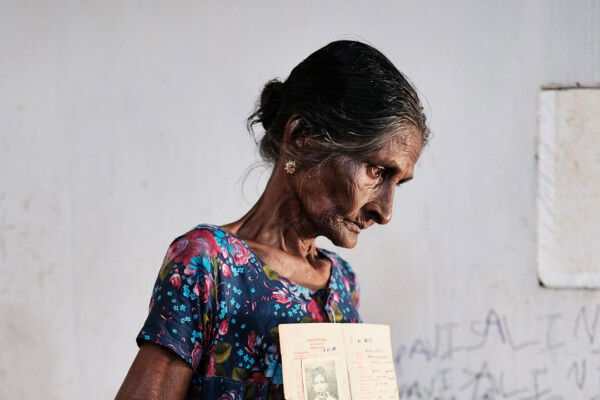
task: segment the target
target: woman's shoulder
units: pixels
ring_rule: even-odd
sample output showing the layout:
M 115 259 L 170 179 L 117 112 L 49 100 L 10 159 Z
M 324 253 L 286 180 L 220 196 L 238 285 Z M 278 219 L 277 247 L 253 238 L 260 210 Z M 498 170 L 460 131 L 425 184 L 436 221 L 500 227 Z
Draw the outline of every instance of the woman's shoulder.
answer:
M 203 224 L 198 224 L 191 229 L 175 238 L 174 242 L 181 240 L 194 240 L 198 238 L 204 238 L 218 235 L 218 231 L 223 231 L 217 225 L 206 223 L 201 223 Z
M 183 234 L 178 236 L 172 241 L 166 254 L 165 259 L 178 260 L 175 262 L 182 262 L 187 265 L 191 258 L 199 256 L 210 256 L 215 257 L 222 251 L 219 242 L 219 230 L 218 226 L 210 224 L 200 224 Z
M 174 239 L 171 243 L 165 256 L 161 270 L 162 276 L 176 264 L 184 266 L 187 274 L 198 273 L 211 273 L 222 272 L 227 276 L 232 274 L 236 276 L 243 271 L 242 267 L 252 260 L 252 253 L 249 247 L 238 237 L 214 224 L 203 223 L 197 225 L 192 229 Z
M 175 247 L 175 251 L 185 248 L 189 250 L 194 249 L 204 255 L 210 255 L 214 257 L 221 255 L 229 256 L 231 251 L 236 246 L 246 247 L 239 238 L 215 224 L 203 223 L 197 225 L 192 229 L 181 235 L 175 238 L 171 244 L 171 247 Z

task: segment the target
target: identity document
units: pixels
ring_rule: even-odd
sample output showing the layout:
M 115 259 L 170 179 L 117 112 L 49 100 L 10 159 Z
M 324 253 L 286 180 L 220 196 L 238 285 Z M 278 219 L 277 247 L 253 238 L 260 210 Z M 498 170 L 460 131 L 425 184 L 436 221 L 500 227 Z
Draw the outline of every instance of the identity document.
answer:
M 390 330 L 388 325 L 348 323 L 301 323 L 297 324 L 279 324 L 279 331 L 283 377 L 284 394 L 286 400 L 349 400 L 390 399 L 398 400 L 399 396 L 391 347 Z

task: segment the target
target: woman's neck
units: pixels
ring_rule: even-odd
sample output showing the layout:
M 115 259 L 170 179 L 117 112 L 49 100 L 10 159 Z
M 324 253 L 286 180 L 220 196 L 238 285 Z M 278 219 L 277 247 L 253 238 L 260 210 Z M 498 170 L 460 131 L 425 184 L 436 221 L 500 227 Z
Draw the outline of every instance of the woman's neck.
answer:
M 223 228 L 239 236 L 246 241 L 268 246 L 281 250 L 287 253 L 301 257 L 310 261 L 318 256 L 315 245 L 316 234 L 310 223 L 302 217 L 303 213 L 298 196 L 293 190 L 283 169 L 276 166 L 263 193 L 254 206 L 243 216 L 238 220 L 232 223 L 223 225 Z

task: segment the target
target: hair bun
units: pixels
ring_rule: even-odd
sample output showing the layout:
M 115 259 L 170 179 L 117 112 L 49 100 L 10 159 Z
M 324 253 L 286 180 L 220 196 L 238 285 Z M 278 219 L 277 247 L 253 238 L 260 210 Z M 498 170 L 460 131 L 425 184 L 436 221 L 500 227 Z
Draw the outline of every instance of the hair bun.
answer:
M 277 79 L 273 79 L 266 83 L 263 89 L 260 100 L 260 113 L 259 118 L 265 130 L 268 131 L 272 124 L 283 101 L 283 83 Z

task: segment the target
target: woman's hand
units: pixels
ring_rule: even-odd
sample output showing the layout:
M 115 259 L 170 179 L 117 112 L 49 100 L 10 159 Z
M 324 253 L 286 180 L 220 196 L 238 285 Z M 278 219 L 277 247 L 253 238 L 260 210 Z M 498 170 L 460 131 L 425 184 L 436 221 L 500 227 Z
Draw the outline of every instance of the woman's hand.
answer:
M 141 347 L 116 397 L 116 400 L 143 399 L 184 399 L 186 395 L 193 373 L 192 367 L 177 355 L 166 348 L 152 343 L 145 343 Z

